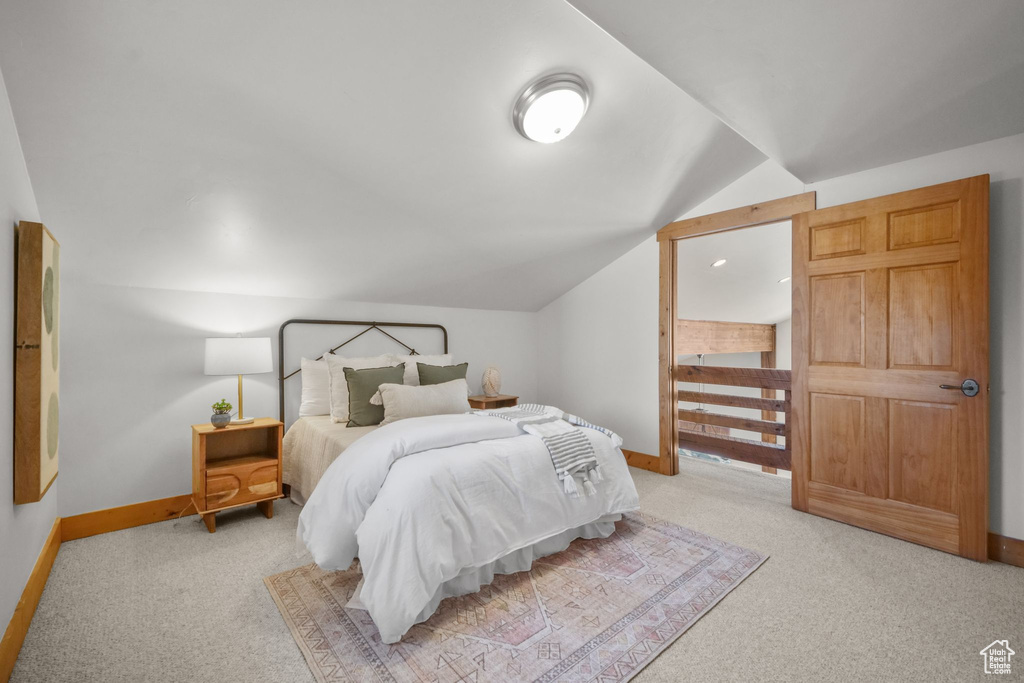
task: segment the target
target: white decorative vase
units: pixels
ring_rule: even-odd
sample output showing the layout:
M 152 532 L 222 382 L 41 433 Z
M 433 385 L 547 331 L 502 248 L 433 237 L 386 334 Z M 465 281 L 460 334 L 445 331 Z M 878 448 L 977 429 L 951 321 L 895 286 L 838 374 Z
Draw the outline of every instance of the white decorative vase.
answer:
M 490 397 L 499 396 L 501 387 L 501 374 L 499 368 L 490 365 L 483 373 L 482 382 L 482 386 L 485 396 Z

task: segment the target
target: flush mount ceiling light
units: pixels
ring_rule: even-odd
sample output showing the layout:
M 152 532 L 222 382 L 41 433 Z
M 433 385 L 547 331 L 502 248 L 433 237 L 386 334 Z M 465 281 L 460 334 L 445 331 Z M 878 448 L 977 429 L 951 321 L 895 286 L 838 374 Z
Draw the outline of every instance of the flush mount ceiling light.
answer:
M 790 281 L 791 280 L 791 276 L 787 276 L 778 280 L 778 283 L 785 283 Z
M 564 139 L 574 130 L 586 112 L 589 104 L 589 89 L 585 81 L 575 74 L 561 73 L 543 77 L 530 84 L 517 99 L 512 112 L 513 122 L 517 131 L 526 138 L 543 143 L 552 143 Z
M 727 263 L 727 259 L 719 259 L 712 263 L 710 267 L 716 268 L 720 267 L 726 264 Z

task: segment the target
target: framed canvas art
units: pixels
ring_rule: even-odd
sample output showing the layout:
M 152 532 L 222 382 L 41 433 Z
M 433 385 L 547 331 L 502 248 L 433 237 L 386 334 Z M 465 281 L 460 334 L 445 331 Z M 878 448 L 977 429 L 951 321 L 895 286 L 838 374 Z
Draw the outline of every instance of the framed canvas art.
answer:
M 16 231 L 15 427 L 14 460 L 15 504 L 25 504 L 40 501 L 58 474 L 59 417 L 59 265 L 60 245 L 43 224 L 21 221 Z

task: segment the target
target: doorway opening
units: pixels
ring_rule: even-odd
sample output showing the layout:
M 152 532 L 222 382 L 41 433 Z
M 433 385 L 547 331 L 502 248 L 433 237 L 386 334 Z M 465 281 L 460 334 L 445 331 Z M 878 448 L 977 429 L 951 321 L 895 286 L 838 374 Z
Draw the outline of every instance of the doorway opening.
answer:
M 791 367 L 792 305 L 791 287 L 792 239 L 791 222 L 787 220 L 739 230 L 725 231 L 676 241 L 676 298 L 675 361 L 682 371 L 678 379 L 679 455 L 721 463 L 789 478 L 786 437 L 786 390 L 775 387 L 786 380 Z M 742 381 L 732 386 L 707 379 L 729 381 L 728 369 L 735 370 L 732 379 Z M 769 377 L 758 373 L 761 369 L 786 371 Z M 709 379 L 710 367 L 721 375 Z M 739 376 L 739 370 L 754 372 Z
M 815 209 L 815 193 L 811 192 L 672 223 L 659 230 L 659 317 L 660 411 L 659 462 L 662 474 L 678 474 L 680 453 L 747 463 L 774 473 L 791 470 L 792 440 L 789 436 L 791 392 L 791 370 L 778 367 L 780 339 L 787 350 L 788 309 L 789 241 L 777 242 L 779 234 L 791 233 L 790 221 L 794 215 Z M 750 244 L 759 239 L 773 248 L 759 260 L 759 248 Z M 761 297 L 774 291 L 773 304 Z M 760 226 L 766 228 L 760 234 L 751 231 Z M 734 254 L 731 269 L 727 253 Z M 730 313 L 722 313 L 726 301 Z

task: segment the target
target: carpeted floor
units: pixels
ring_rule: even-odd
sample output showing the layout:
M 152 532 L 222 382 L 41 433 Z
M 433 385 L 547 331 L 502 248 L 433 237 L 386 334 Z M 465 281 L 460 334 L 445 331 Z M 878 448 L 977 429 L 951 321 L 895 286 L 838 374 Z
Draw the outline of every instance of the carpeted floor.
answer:
M 1024 654 L 1024 569 L 998 564 L 983 565 L 794 511 L 789 506 L 789 481 L 700 461 L 683 461 L 680 476 L 671 478 L 633 469 L 644 512 L 772 556 L 635 679 L 640 682 L 730 680 L 756 681 L 891 680 L 963 681 L 983 678 L 980 650 L 998 637 Z M 298 507 L 278 501 L 273 521 L 264 519 L 255 508 L 219 515 L 217 534 L 209 535 L 196 517 L 117 532 L 63 544 L 13 674 L 12 681 L 309 681 L 313 679 L 262 579 L 306 562 L 295 554 L 294 531 Z M 1024 656 L 1013 662 L 1015 671 L 1024 673 Z
M 535 558 L 529 570 L 496 575 L 473 593 L 443 600 L 429 619 L 410 628 L 395 645 L 383 643 L 379 625 L 362 610 L 346 608 L 364 578 L 358 565 L 344 571 L 323 571 L 313 563 L 266 578 L 266 583 L 319 683 L 359 680 L 386 680 L 396 683 L 502 683 L 513 681 L 629 681 L 712 609 L 767 559 L 764 555 L 640 512 L 627 512 L 607 538 L 575 539 L 563 551 Z

